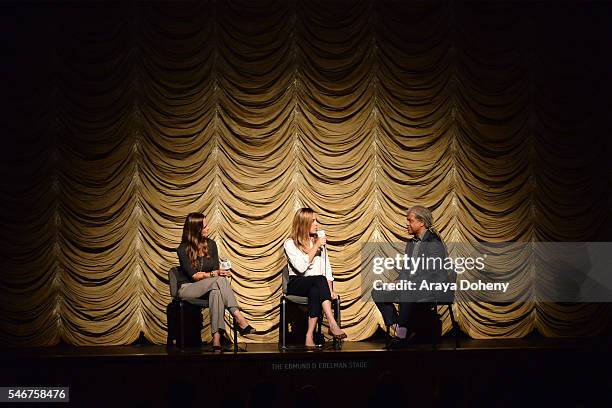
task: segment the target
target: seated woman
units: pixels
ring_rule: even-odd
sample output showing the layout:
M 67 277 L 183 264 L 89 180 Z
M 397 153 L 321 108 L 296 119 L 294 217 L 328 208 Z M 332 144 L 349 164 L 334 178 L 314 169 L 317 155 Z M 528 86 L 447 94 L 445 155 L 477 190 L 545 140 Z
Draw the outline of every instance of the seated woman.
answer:
M 318 318 L 324 313 L 329 323 L 329 333 L 336 339 L 346 338 L 346 334 L 341 329 L 334 318 L 331 307 L 331 300 L 338 298 L 333 289 L 333 275 L 325 247 L 326 237 L 317 237 L 318 225 L 315 212 L 308 208 L 302 208 L 296 212 L 293 221 L 291 238 L 285 241 L 284 248 L 287 257 L 290 277 L 287 288 L 287 294 L 308 297 L 308 327 L 305 342 L 307 348 L 315 347 L 313 336 Z M 322 252 L 325 256 L 321 256 Z
M 178 281 L 178 294 L 181 299 L 190 298 L 200 298 L 208 294 L 211 323 L 211 329 L 213 337 L 213 350 L 221 350 L 221 331 L 225 331 L 224 312 L 226 307 L 235 318 L 238 331 L 243 335 L 255 332 L 253 328 L 239 311 L 237 302 L 227 277 L 231 276 L 230 271 L 219 269 L 219 261 L 216 243 L 208 237 L 208 222 L 206 217 L 199 213 L 190 213 L 185 220 L 181 243 L 177 250 L 182 273 Z

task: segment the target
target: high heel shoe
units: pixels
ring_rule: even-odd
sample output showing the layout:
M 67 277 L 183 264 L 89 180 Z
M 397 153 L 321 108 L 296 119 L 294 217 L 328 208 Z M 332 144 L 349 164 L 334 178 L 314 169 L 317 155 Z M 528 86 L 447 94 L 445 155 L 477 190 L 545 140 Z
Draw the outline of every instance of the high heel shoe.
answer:
M 337 335 L 332 333 L 331 328 L 329 331 L 328 329 L 328 334 L 332 336 L 333 338 L 337 340 L 341 340 L 347 338 L 347 337 L 346 333 L 342 332 L 341 334 Z
M 254 328 L 249 324 L 246 327 L 242 328 L 237 324 L 235 324 L 234 327 L 241 335 L 253 334 L 256 333 L 256 329 Z

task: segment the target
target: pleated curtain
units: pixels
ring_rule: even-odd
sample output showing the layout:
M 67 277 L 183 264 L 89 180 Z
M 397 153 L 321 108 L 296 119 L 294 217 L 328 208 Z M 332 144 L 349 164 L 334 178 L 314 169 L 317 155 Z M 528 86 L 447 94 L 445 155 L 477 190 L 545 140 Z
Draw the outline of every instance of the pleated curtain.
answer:
M 41 4 L 13 5 L 3 19 L 16 49 L 9 62 L 16 72 L 6 74 L 5 104 L 13 105 L 3 133 L 13 146 L 2 153 L 5 184 L 2 203 L 1 344 L 24 346 L 132 344 L 142 332 L 152 343 L 165 343 L 169 268 L 179 263 L 175 252 L 187 213 L 206 213 L 221 255 L 231 259 L 234 271 L 231 285 L 247 318 L 261 333 L 245 341 L 277 342 L 284 240 L 288 238 L 294 212 L 303 205 L 314 209 L 328 236 L 329 254 L 342 304 L 342 325 L 351 340 L 365 340 L 385 325 L 375 306 L 363 299 L 361 248 L 367 242 L 398 242 L 406 239 L 405 212 L 411 205 L 422 204 L 433 210 L 436 227 L 447 242 L 584 241 L 596 239 L 608 223 L 610 176 L 605 118 L 609 116 L 610 66 L 605 64 L 611 35 L 604 16 L 589 12 L 595 5 L 554 7 L 544 4 L 373 1 L 291 1 L 182 3 Z M 514 288 L 525 301 L 493 305 L 462 298 L 453 306 L 463 331 L 472 338 L 517 338 L 535 331 L 550 337 L 595 335 L 610 318 L 609 304 L 565 304 L 542 302 L 533 297 L 530 264 L 538 255 L 527 251 L 514 261 L 525 264 L 520 286 Z M 211 338 L 205 310 L 203 338 Z M 449 329 L 448 311 L 442 307 L 445 332 Z

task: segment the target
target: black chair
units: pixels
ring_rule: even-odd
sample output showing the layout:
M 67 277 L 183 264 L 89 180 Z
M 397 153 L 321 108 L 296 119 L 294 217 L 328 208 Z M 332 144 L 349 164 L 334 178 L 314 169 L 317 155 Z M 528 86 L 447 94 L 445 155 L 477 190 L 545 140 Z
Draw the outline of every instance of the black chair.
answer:
M 178 345 L 182 350 L 185 346 L 185 308 L 195 306 L 201 310 L 209 307 L 209 302 L 207 298 L 195 298 L 181 299 L 178 295 L 178 277 L 181 272 L 179 267 L 174 267 L 169 270 L 169 283 L 172 302 L 178 305 L 179 311 L 178 331 L 179 331 Z M 237 332 L 235 319 L 232 315 L 233 320 L 232 324 L 233 332 L 233 351 L 237 353 L 238 349 Z M 172 345 L 174 339 L 169 326 L 167 342 L 167 345 Z
M 458 323 L 455 319 L 452 306 L 455 301 L 455 291 L 450 291 L 443 294 L 437 294 L 434 301 L 433 306 L 437 318 L 440 323 L 440 335 L 441 333 L 441 314 L 439 311 L 438 306 L 447 306 L 451 320 L 452 325 L 451 330 L 455 338 L 455 348 L 459 348 L 459 335 L 460 331 Z M 454 270 L 442 275 L 442 281 L 451 282 L 457 282 L 457 275 Z M 439 340 L 439 335 L 434 338 L 433 346 L 436 347 Z
M 460 331 L 459 326 L 455 319 L 452 306 L 455 301 L 449 300 L 451 301 L 437 301 L 434 305 L 438 319 L 442 320 L 441 319 L 441 315 L 438 310 L 438 306 L 447 306 L 450 315 L 452 327 L 451 330 L 455 338 L 455 347 L 459 349 L 459 333 Z M 437 346 L 437 342 L 438 341 L 434 342 L 434 347 Z
M 287 335 L 289 322 L 287 320 L 287 309 L 288 305 L 295 305 L 304 309 L 308 304 L 308 297 L 287 294 L 287 287 L 289 280 L 289 271 L 288 266 L 285 266 L 281 272 L 282 278 L 282 289 L 283 293 L 280 302 L 279 346 L 280 350 L 286 350 L 289 348 L 287 344 Z M 321 332 L 322 328 L 322 318 L 319 317 L 315 334 L 315 342 L 319 347 L 323 346 L 324 338 Z M 341 324 L 340 301 L 340 295 L 338 298 L 332 301 L 332 306 L 334 317 L 339 325 Z M 341 341 L 336 339 L 333 340 L 333 345 L 335 349 L 341 349 Z

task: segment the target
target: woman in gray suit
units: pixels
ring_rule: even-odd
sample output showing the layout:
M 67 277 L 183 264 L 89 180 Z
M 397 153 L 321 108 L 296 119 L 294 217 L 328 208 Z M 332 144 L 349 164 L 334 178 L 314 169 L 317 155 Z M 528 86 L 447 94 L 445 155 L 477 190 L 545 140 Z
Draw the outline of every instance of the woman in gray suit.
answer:
M 181 272 L 178 282 L 179 289 L 178 294 L 181 299 L 188 298 L 199 298 L 208 294 L 212 336 L 213 336 L 213 350 L 217 351 L 221 350 L 221 331 L 225 331 L 224 312 L 226 307 L 235 318 L 238 330 L 242 335 L 254 333 L 254 329 L 239 311 L 237 302 L 229 282 L 230 271 L 219 269 L 219 261 L 216 243 L 208 237 L 208 222 L 205 215 L 198 213 L 190 213 L 185 220 L 181 243 L 177 250 Z

